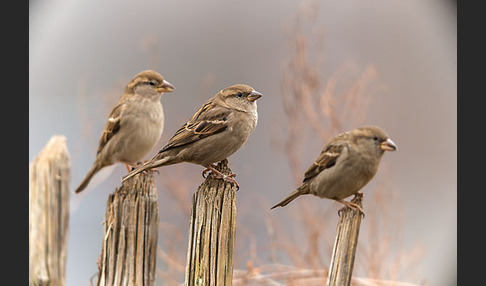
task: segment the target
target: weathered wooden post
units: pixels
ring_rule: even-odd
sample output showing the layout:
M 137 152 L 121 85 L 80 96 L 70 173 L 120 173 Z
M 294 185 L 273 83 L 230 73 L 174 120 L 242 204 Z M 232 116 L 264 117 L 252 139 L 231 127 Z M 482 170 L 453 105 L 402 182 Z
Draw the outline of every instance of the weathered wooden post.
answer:
M 158 196 L 152 171 L 145 171 L 126 181 L 108 197 L 104 225 L 104 230 L 97 285 L 129 285 L 144 286 L 155 285 L 156 256 L 159 218 L 158 201 Z
M 210 176 L 199 186 L 197 191 L 193 196 L 193 204 L 191 212 L 188 249 L 185 278 L 185 285 L 189 286 L 232 285 L 233 265 L 233 257 L 236 223 L 236 187 L 230 183 L 224 181 L 220 179 L 215 179 Z M 231 174 L 227 160 L 224 160 L 218 164 L 216 169 L 227 175 Z
M 353 268 L 358 240 L 359 230 L 362 216 L 359 210 L 354 210 L 346 207 L 343 211 L 340 211 L 340 216 L 337 228 L 337 233 L 332 255 L 327 283 L 328 286 L 349 286 L 351 282 Z M 362 208 L 362 193 L 358 193 L 351 201 L 357 204 Z
M 62 136 L 53 136 L 44 148 L 30 165 L 29 204 L 29 285 L 65 285 L 65 269 L 67 246 L 69 214 L 69 206 L 70 158 L 66 143 L 66 138 Z

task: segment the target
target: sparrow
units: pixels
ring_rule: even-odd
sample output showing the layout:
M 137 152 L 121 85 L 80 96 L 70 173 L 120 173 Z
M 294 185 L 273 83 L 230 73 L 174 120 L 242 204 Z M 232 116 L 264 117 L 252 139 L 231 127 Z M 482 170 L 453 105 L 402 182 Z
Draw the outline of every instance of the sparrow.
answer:
M 345 201 L 344 199 L 352 195 L 356 195 L 376 174 L 382 157 L 385 151 L 395 151 L 397 147 L 384 130 L 375 126 L 364 126 L 338 135 L 329 142 L 323 149 L 319 156 L 307 170 L 302 183 L 298 188 L 270 209 L 285 206 L 301 195 L 310 194 L 323 198 L 335 200 L 352 209 L 358 209 L 363 215 L 364 213 L 360 206 L 352 202 Z
M 243 84 L 236 84 L 223 89 L 210 99 L 173 135 L 165 146 L 152 158 L 122 178 L 122 182 L 144 170 L 185 162 L 201 165 L 206 168 L 203 172 L 203 177 L 209 170 L 215 178 L 234 183 L 238 189 L 239 186 L 234 178 L 235 174 L 225 175 L 215 169 L 214 164 L 227 158 L 237 151 L 247 140 L 256 127 L 258 119 L 257 106 L 256 100 L 262 97 L 261 93 L 255 90 L 250 86 Z
M 163 131 L 164 125 L 164 116 L 163 107 L 160 100 L 163 93 L 172 91 L 176 88 L 167 81 L 157 72 L 150 70 L 146 70 L 136 74 L 133 78 L 126 86 L 124 91 L 118 101 L 114 106 L 111 111 L 100 139 L 95 160 L 87 174 L 74 192 L 78 193 L 85 189 L 92 177 L 100 170 L 105 167 L 118 162 L 124 162 L 128 170 L 130 170 L 129 165 L 133 166 L 147 154 L 159 139 Z

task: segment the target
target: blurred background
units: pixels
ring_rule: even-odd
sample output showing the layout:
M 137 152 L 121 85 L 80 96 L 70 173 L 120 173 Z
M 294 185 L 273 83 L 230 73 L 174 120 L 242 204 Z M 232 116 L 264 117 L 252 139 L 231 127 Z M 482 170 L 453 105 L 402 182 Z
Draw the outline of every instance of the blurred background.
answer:
M 284 208 L 269 209 L 300 184 L 304 172 L 331 138 L 341 132 L 366 124 L 378 125 L 385 129 L 399 149 L 384 155 L 378 174 L 363 190 L 366 216 L 361 225 L 359 246 L 353 276 L 402 281 L 422 285 L 456 285 L 457 231 L 457 151 L 457 32 L 456 3 L 452 1 L 393 0 L 345 1 L 271 1 L 267 0 L 141 1 L 46 0 L 29 2 L 29 162 L 33 161 L 52 135 L 66 135 L 72 163 L 71 188 L 75 188 L 93 163 L 99 139 L 109 112 L 130 79 L 141 70 L 154 69 L 176 86 L 176 90 L 162 97 L 166 118 L 165 129 L 160 141 L 147 157 L 151 157 L 203 103 L 221 89 L 236 83 L 249 84 L 264 95 L 258 102 L 259 123 L 247 143 L 229 159 L 231 170 L 236 173 L 240 189 L 237 194 L 237 221 L 235 253 L 235 280 L 251 272 L 274 273 L 286 270 L 317 269 L 327 271 L 332 251 L 340 203 L 311 196 L 302 196 Z M 177 285 L 183 282 L 191 196 L 203 180 L 200 166 L 181 164 L 162 168 L 155 176 L 159 193 L 160 225 L 157 271 L 158 285 Z M 103 235 L 103 223 L 107 196 L 115 190 L 126 170 L 121 163 L 104 169 L 95 176 L 86 190 L 79 195 L 71 194 L 66 285 L 91 285 L 90 279 L 96 276 Z

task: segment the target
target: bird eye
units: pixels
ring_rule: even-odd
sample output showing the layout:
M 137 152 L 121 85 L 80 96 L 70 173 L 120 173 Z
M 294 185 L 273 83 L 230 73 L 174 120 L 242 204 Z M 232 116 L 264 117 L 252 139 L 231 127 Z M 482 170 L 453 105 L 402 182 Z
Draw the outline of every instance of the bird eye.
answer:
M 155 81 L 151 80 L 150 82 L 149 80 L 149 84 L 152 86 L 155 86 L 156 85 Z
M 379 138 L 375 135 L 373 138 L 374 141 L 377 141 L 378 139 Z
M 240 92 L 239 92 L 235 95 L 240 98 L 244 95 Z

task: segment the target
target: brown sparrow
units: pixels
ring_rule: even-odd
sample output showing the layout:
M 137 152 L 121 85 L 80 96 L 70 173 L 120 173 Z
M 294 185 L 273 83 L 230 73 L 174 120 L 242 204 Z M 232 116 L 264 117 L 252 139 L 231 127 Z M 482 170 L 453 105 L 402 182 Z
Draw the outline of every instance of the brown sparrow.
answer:
M 360 206 L 352 202 L 345 201 L 344 199 L 354 194 L 356 195 L 360 189 L 364 187 L 375 175 L 382 157 L 385 151 L 396 151 L 396 144 L 391 140 L 383 129 L 375 126 L 365 126 L 338 135 L 324 148 L 319 156 L 311 166 L 306 170 L 303 182 L 300 186 L 272 208 L 283 207 L 299 196 L 306 194 L 312 194 L 318 197 L 332 199 L 337 201 L 352 209 L 359 209 L 362 214 L 363 212 Z
M 203 175 L 210 170 L 214 176 L 232 182 L 238 187 L 238 183 L 234 179 L 235 174 L 225 175 L 214 169 L 216 163 L 227 158 L 237 151 L 246 141 L 257 125 L 258 114 L 256 100 L 263 96 L 251 87 L 243 84 L 237 84 L 219 91 L 214 97 L 210 99 L 193 115 L 191 119 L 180 128 L 163 148 L 151 159 L 122 178 L 123 181 L 145 170 L 185 162 L 206 166 Z
M 162 105 L 160 99 L 163 92 L 171 92 L 176 88 L 156 72 L 151 70 L 147 70 L 139 73 L 127 84 L 123 93 L 118 101 L 112 109 L 100 139 L 95 161 L 85 177 L 75 191 L 75 193 L 81 192 L 88 184 L 90 180 L 100 169 L 118 162 L 124 162 L 129 170 L 128 165 L 134 165 L 147 154 L 159 139 L 163 131 L 164 125 L 164 114 Z

